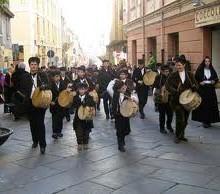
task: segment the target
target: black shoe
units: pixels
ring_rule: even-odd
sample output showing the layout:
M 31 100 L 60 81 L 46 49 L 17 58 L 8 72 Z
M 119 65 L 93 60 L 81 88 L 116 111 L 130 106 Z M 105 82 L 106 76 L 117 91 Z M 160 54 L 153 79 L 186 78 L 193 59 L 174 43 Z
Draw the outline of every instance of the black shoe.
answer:
M 57 134 L 53 134 L 52 137 L 52 138 L 57 139 L 58 139 L 58 135 Z
M 97 107 L 97 110 L 100 111 L 100 107 Z
M 186 142 L 188 142 L 188 139 L 184 137 L 181 137 L 180 140 Z
M 175 137 L 174 142 L 177 144 L 179 144 L 181 141 L 179 138 Z
M 62 135 L 64 134 L 60 133 L 56 135 L 60 138 L 64 136 Z
M 111 120 L 115 119 L 114 118 L 114 116 L 111 116 Z
M 38 147 L 38 143 L 33 143 L 32 146 L 33 150 L 34 149 Z
M 164 129 L 160 129 L 160 133 L 165 134 L 167 134 L 167 131 Z
M 211 124 L 207 123 L 203 123 L 203 127 L 206 128 L 212 127 L 211 126 Z
M 41 154 L 45 154 L 45 149 L 46 148 L 42 147 L 40 149 Z
M 141 113 L 140 117 L 141 119 L 145 119 L 145 114 L 143 113 Z
M 118 149 L 120 152 L 125 152 L 126 151 L 124 147 L 125 146 L 119 146 Z
M 109 120 L 110 119 L 109 115 L 106 115 L 106 119 Z
M 170 126 L 166 128 L 168 129 L 170 133 L 174 133 L 174 128 L 173 130 L 172 126 Z

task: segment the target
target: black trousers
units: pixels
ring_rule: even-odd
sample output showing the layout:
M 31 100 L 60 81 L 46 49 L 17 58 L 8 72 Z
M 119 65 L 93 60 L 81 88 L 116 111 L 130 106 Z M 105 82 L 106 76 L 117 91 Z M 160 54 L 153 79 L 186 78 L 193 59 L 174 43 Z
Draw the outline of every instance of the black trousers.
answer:
M 189 112 L 184 109 L 181 105 L 179 105 L 175 108 L 176 120 L 176 137 L 179 138 L 183 138 L 185 135 L 185 129 L 187 125 L 187 123 L 189 116 Z
M 173 118 L 173 112 L 169 104 L 170 103 L 166 103 L 162 104 L 158 104 L 159 116 L 160 129 L 164 129 L 165 125 L 165 121 L 166 121 L 166 125 L 167 127 L 171 127 L 171 125 Z M 166 119 L 167 116 L 167 121 Z
M 109 113 L 112 117 L 112 100 L 110 96 L 106 90 L 105 93 L 104 91 L 102 98 L 103 96 L 103 101 L 104 109 L 106 116 L 109 116 Z
M 144 112 L 144 108 L 148 100 L 148 87 L 143 87 L 145 88 L 138 89 L 137 92 L 138 97 L 139 101 L 139 111 L 142 115 Z
M 52 113 L 52 127 L 53 133 L 61 133 L 63 128 L 63 115 L 62 115 L 58 113 Z
M 46 146 L 45 130 L 45 126 L 44 122 L 46 109 L 36 108 L 32 105 L 30 106 L 29 117 L 30 126 L 32 137 L 33 143 L 39 143 L 40 147 L 41 147 L 45 148 Z
M 82 129 L 81 127 L 76 127 L 75 130 L 76 135 L 77 139 L 77 144 L 79 145 L 84 144 L 88 144 L 89 140 L 89 135 L 90 131 L 86 129 Z

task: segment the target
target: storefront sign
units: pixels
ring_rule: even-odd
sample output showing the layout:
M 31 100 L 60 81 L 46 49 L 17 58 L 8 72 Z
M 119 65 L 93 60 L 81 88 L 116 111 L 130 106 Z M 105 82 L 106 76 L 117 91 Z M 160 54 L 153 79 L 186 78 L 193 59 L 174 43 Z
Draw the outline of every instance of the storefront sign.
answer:
M 216 6 L 206 8 L 196 11 L 195 16 L 195 25 L 196 27 L 200 27 L 214 24 L 219 23 L 220 23 L 220 5 Z

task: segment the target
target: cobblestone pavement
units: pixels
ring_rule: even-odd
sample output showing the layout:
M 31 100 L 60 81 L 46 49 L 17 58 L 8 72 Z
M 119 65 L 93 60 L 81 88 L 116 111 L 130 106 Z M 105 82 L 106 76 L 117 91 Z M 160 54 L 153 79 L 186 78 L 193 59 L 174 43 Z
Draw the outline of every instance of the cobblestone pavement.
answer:
M 159 193 L 172 194 L 220 194 L 220 127 L 217 125 L 211 128 L 207 129 L 202 128 L 200 123 L 191 122 L 187 128 L 186 135 L 189 139 L 189 143 L 173 144 L 173 134 L 163 135 L 159 133 L 158 122 L 158 114 L 153 111 L 152 101 L 146 108 L 146 120 L 141 120 L 137 117 L 131 120 L 132 130 L 130 136 L 126 138 L 127 148 L 127 153 L 122 153 L 118 152 L 114 127 L 114 122 L 106 120 L 102 110 L 98 112 L 95 121 L 95 127 L 91 135 L 89 150 L 80 152 L 77 151 L 75 135 L 72 129 L 72 123 L 64 122 L 64 137 L 57 141 L 52 140 L 51 135 L 51 123 L 50 114 L 47 114 L 46 120 L 47 132 L 47 142 L 48 144 L 45 155 L 40 155 L 38 149 L 34 150 L 31 149 L 31 137 L 27 120 L 21 120 L 16 122 L 12 121 L 11 116 L 0 114 L 1 126 L 12 128 L 14 133 L 5 144 L 0 147 L 0 193 L 9 194 L 50 194 L 54 193 L 61 194 L 106 194 L 110 193 L 117 194 L 155 194 Z

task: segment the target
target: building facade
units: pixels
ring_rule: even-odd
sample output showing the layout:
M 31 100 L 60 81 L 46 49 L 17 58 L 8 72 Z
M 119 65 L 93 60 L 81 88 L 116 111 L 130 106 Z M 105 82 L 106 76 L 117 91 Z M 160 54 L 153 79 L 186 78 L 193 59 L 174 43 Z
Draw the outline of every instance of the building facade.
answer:
M 127 43 L 125 34 L 123 28 L 123 0 L 112 0 L 112 23 L 110 37 L 110 42 L 108 46 L 107 47 L 107 56 L 112 63 L 114 64 L 118 64 L 120 60 L 125 59 L 127 59 Z
M 61 28 L 61 9 L 59 6 L 58 0 L 10 0 L 10 7 L 13 11 L 15 15 L 14 19 L 12 21 L 12 39 L 14 55 L 13 56 L 15 62 L 22 61 L 27 62 L 29 57 L 33 56 L 37 56 L 41 58 L 41 65 L 44 66 L 55 64 L 59 64 L 62 60 L 62 51 Z M 47 54 L 48 50 L 53 50 L 56 55 L 52 58 L 48 59 Z
M 12 49 L 11 36 L 11 32 L 10 19 L 14 17 L 14 15 L 9 9 L 9 5 L 10 4 L 6 3 L 2 5 L 0 5 L 0 67 L 1 69 L 6 68 L 13 62 L 12 55 Z
M 205 56 L 211 56 L 213 60 L 214 65 L 220 74 L 220 56 L 218 53 L 220 49 L 220 0 L 203 0 L 199 6 L 194 5 L 192 0 L 125 0 L 126 6 L 124 9 L 124 26 L 128 39 L 128 61 L 131 63 L 136 64 L 138 58 L 142 58 L 144 53 L 148 59 L 148 53 L 151 52 L 156 56 L 158 62 L 164 62 L 170 57 L 181 54 L 185 54 L 187 59 L 191 61 L 193 70 L 195 70 Z

